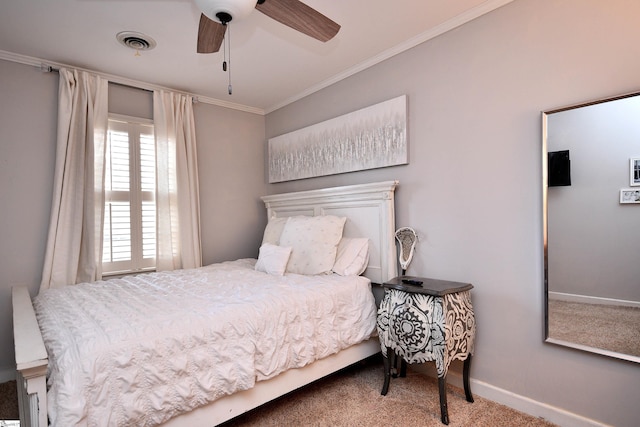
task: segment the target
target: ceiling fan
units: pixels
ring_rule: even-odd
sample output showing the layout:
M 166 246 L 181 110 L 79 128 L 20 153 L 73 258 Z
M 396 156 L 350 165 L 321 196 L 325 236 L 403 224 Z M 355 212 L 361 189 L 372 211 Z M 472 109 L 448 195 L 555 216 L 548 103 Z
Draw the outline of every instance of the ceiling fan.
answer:
M 273 19 L 302 33 L 323 42 L 335 37 L 341 26 L 319 12 L 298 0 L 194 0 L 202 12 L 199 23 L 197 49 L 197 53 L 211 53 L 218 52 L 224 39 L 228 23 L 235 19 L 241 19 L 256 9 Z

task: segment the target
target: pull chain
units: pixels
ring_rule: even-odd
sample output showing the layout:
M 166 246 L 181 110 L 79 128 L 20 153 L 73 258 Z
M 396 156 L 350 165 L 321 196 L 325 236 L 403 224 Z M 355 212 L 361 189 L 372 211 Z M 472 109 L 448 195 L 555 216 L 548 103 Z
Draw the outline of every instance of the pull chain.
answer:
M 227 59 L 226 46 L 226 35 L 225 38 L 223 40 L 223 61 L 222 68 L 225 73 L 227 70 L 227 62 L 226 57 Z M 225 26 L 227 26 L 227 33 L 228 31 L 228 27 L 226 23 Z
M 231 39 L 230 30 L 230 25 L 227 31 L 228 40 L 229 48 L 229 56 L 228 77 L 228 91 L 229 95 L 232 95 L 231 73 L 231 42 L 230 37 Z
M 231 62 L 230 29 L 230 25 L 226 24 L 226 35 L 223 44 L 224 52 L 223 71 L 228 72 L 228 91 L 229 95 L 232 95 L 231 72 Z M 227 44 L 228 46 L 228 62 L 227 59 Z

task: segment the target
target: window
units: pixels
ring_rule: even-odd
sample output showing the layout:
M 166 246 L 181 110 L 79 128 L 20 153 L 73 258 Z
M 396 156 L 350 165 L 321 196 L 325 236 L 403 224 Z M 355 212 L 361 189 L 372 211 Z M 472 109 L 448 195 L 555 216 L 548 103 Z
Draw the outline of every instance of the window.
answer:
M 105 201 L 102 268 L 105 275 L 155 269 L 156 247 L 156 219 L 155 186 L 156 178 L 154 128 L 152 122 L 134 118 L 110 116 L 109 122 L 105 164 Z

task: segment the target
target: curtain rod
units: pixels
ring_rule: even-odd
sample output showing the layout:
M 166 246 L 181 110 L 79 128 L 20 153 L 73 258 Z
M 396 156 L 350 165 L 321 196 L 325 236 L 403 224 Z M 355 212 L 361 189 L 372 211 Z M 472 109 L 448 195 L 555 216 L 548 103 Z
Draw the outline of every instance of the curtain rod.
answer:
M 152 91 L 157 90 L 167 90 L 183 94 L 194 97 L 198 102 L 265 116 L 265 110 L 244 105 L 221 100 L 214 98 L 198 95 L 174 89 L 151 84 L 110 74 L 102 73 L 96 71 L 44 60 L 14 53 L 6 51 L 0 50 L 0 59 L 7 60 L 13 62 L 37 67 L 43 72 L 58 72 L 60 68 L 69 68 L 96 74 L 106 79 L 110 82 L 119 84 L 130 87 Z
M 111 83 L 152 92 L 158 90 L 166 90 L 182 94 L 188 96 L 192 96 L 192 103 L 204 103 L 247 112 L 260 115 L 265 115 L 264 110 L 237 104 L 227 102 L 211 98 L 199 96 L 191 93 L 164 87 L 116 76 L 85 69 L 74 67 L 63 67 L 66 68 L 75 69 L 81 71 L 90 72 L 106 79 Z M 41 63 L 39 67 L 42 72 L 59 72 L 59 68 L 49 64 Z
M 40 69 L 43 72 L 59 72 L 59 68 L 54 68 L 53 66 L 42 63 L 41 62 Z
M 107 82 L 110 84 L 116 84 L 116 85 L 128 87 L 145 91 L 149 92 L 153 92 L 153 89 L 126 84 L 110 80 Z M 59 72 L 59 68 L 43 63 L 40 66 L 40 70 L 45 73 L 54 72 Z M 199 102 L 197 96 L 192 95 L 193 104 Z

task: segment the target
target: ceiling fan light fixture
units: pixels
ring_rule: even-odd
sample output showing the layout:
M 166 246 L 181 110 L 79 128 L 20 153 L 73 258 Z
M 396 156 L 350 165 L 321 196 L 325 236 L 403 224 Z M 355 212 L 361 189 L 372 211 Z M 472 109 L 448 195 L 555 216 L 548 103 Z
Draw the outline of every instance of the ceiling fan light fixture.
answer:
M 233 19 L 238 20 L 248 16 L 255 8 L 257 1 L 255 0 L 195 0 L 196 4 L 203 14 L 213 21 L 220 23 L 225 24 Z

